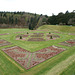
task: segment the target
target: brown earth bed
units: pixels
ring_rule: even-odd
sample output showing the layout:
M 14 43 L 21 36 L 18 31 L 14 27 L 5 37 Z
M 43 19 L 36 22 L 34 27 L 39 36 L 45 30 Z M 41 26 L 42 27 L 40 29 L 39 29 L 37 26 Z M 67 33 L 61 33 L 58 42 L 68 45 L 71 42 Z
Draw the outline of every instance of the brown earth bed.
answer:
M 45 35 L 39 34 L 34 34 L 36 35 L 31 35 L 31 37 L 43 37 Z
M 19 34 L 21 35 L 17 35 L 16 37 L 20 37 L 20 36 L 24 37 L 28 37 L 30 35 L 25 35 Z
M 29 38 L 28 41 L 47 41 L 45 39 L 41 38 Z
M 47 37 L 51 37 L 52 36 L 54 38 L 61 38 L 59 37 L 61 36 L 57 35 L 51 34 L 53 35 L 47 35 Z

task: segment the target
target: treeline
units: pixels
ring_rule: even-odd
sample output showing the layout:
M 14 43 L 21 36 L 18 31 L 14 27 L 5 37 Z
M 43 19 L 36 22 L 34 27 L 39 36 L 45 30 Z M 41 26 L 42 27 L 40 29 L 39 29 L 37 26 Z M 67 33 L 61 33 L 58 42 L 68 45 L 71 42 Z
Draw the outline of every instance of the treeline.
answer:
M 54 14 L 51 16 L 50 17 L 46 15 L 41 15 L 43 14 L 40 15 L 35 13 L 34 15 L 34 13 L 22 12 L 1 12 L 0 10 L 0 28 L 28 28 L 32 30 L 37 28 L 42 25 L 47 24 L 51 25 L 49 24 L 54 25 L 74 25 L 75 27 L 75 10 L 71 12 L 67 11 L 65 13 L 61 12 L 57 14 L 59 15 L 54 15 Z
M 61 12 L 57 14 L 59 15 L 54 15 L 54 14 L 48 18 L 47 22 L 48 24 L 57 25 L 55 24 L 60 25 L 75 25 L 75 10 L 71 12 L 67 11 L 65 13 Z
M 0 28 L 11 28 L 11 27 L 15 28 L 13 27 L 22 28 L 22 27 L 25 28 L 23 27 L 31 29 L 35 29 L 40 26 L 44 24 L 46 24 L 48 17 L 47 15 L 42 15 L 41 13 L 41 15 L 34 13 L 36 14 L 24 12 L 0 12 Z

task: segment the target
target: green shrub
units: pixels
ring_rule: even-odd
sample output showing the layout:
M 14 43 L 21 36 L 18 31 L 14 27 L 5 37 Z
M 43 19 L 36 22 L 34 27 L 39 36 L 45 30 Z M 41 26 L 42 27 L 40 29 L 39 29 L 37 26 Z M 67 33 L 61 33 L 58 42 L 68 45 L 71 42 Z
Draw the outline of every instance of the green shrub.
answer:
M 53 39 L 52 35 L 51 34 L 50 39 Z
M 48 33 L 51 34 L 51 32 Z
M 20 36 L 20 39 L 22 39 L 22 36 Z
M 28 31 L 27 34 L 29 34 Z

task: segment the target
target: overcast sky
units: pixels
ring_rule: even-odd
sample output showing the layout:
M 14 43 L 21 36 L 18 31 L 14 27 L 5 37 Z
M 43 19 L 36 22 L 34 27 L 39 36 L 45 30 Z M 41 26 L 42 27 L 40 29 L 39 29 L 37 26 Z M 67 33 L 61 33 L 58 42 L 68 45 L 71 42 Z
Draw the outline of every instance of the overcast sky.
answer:
M 51 16 L 53 12 L 56 16 L 59 12 L 61 12 L 66 13 L 64 12 L 68 10 L 70 12 L 74 10 L 75 10 L 75 0 L 0 0 L 0 11 L 22 11 L 34 13 L 47 15 Z

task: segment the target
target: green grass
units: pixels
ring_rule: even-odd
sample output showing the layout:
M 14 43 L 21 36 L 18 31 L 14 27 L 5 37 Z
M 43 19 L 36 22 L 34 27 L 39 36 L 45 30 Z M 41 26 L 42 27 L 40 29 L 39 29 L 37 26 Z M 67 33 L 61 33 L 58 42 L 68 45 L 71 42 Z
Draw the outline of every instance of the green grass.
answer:
M 1 51 L 0 52 L 0 75 L 20 75 L 20 70 L 17 68 L 19 67 L 17 67 L 13 64 L 11 63 L 13 62 L 11 62 L 3 55 Z
M 8 41 L 12 43 L 12 45 L 11 45 L 0 47 L 0 71 L 0 75 L 31 75 L 29 74 L 34 75 L 42 75 L 46 74 L 45 75 L 50 72 L 51 73 L 50 71 L 52 70 L 52 72 L 56 71 L 52 69 L 55 69 L 55 67 L 57 71 L 57 67 L 61 68 L 62 64 L 61 65 L 62 61 L 64 65 L 65 64 L 66 66 L 66 63 L 65 62 L 70 63 L 70 61 L 67 61 L 71 56 L 73 58 L 75 57 L 73 56 L 75 53 L 75 46 L 71 47 L 64 46 L 57 44 L 59 43 L 69 39 L 75 39 L 75 36 L 73 35 L 68 35 L 68 33 L 74 33 L 75 31 L 75 27 L 61 26 L 48 25 L 48 26 L 46 25 L 44 26 L 42 26 L 37 29 L 37 31 L 30 31 L 27 29 L 17 29 L 19 28 L 11 29 L 0 29 L 0 34 L 7 33 L 11 33 L 8 35 L 4 35 L 0 36 L 0 39 L 3 39 Z M 42 63 L 41 63 L 38 65 L 37 65 L 34 67 L 28 70 L 25 69 L 16 62 L 11 58 L 3 52 L 2 53 L 1 49 L 8 47 L 15 46 L 15 45 L 19 46 L 29 51 L 34 52 L 43 48 L 49 47 L 49 46 L 53 45 L 65 48 L 66 50 L 63 52 L 55 56 L 50 59 L 47 60 Z M 63 32 L 63 34 L 55 33 L 53 34 L 56 34 L 60 36 L 61 36 L 61 37 L 55 40 L 46 41 L 42 42 L 37 42 L 21 41 L 15 40 L 16 35 L 17 35 L 21 33 L 14 34 L 13 32 L 21 32 L 19 31 L 23 32 L 24 30 L 26 34 L 27 32 L 32 33 L 36 32 L 41 33 L 48 33 L 49 31 L 52 32 L 56 31 Z M 63 66 L 63 69 L 60 70 L 57 75 L 73 75 L 71 74 L 75 73 L 75 70 L 74 70 L 73 70 L 75 68 L 75 63 L 72 63 L 66 67 Z M 40 30 L 49 30 L 47 31 L 38 31 Z M 60 64 L 59 66 L 57 65 Z M 72 73 L 72 69 L 73 71 Z
M 74 33 L 75 31 L 75 26 L 69 27 L 71 26 L 62 26 L 50 25 L 46 25 L 39 27 L 38 30 L 44 30 L 55 31 L 66 32 L 70 32 Z
M 75 61 L 65 69 L 64 70 L 60 75 L 75 75 Z
M 50 75 L 48 74 L 53 75 L 60 75 L 60 74 L 64 69 L 68 67 L 69 70 L 69 67 L 68 66 L 74 62 L 75 62 L 75 58 L 74 60 L 75 56 L 75 54 L 72 55 L 65 60 L 59 63 L 55 66 L 49 71 L 44 75 Z M 68 75 L 68 74 L 69 73 L 65 74 Z

